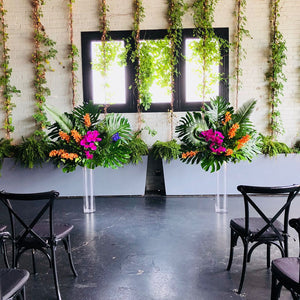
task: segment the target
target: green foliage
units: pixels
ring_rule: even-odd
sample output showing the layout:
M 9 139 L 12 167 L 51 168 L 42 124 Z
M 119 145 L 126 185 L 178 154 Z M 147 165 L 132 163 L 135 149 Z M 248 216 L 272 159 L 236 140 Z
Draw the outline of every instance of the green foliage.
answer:
M 266 77 L 269 83 L 269 89 L 270 93 L 269 102 L 271 107 L 270 124 L 269 122 L 272 138 L 276 137 L 280 134 L 284 133 L 284 129 L 282 125 L 282 121 L 280 116 L 280 112 L 278 108 L 281 103 L 280 96 L 283 96 L 283 90 L 284 86 L 283 83 L 287 80 L 285 75 L 283 72 L 283 68 L 286 64 L 286 60 L 287 58 L 286 53 L 287 49 L 286 47 L 286 43 L 281 33 L 278 28 L 279 23 L 278 19 L 280 15 L 279 12 L 279 6 L 280 0 L 271 0 L 271 27 L 270 58 L 270 70 L 266 73 Z
M 13 156 L 13 148 L 14 150 L 12 143 L 11 145 L 11 140 L 2 138 L 0 140 L 0 171 L 1 171 L 3 163 L 4 158 L 11 157 Z M 1 177 L 1 172 L 0 175 Z
M 139 137 L 140 132 L 135 132 L 132 138 L 128 144 L 130 155 L 129 163 L 136 164 L 137 164 L 142 161 L 142 156 L 144 156 L 148 154 L 148 148 L 147 144 Z
M 182 117 L 176 129 L 179 138 L 182 143 L 181 148 L 182 152 L 181 161 L 192 164 L 199 163 L 204 170 L 213 172 L 219 170 L 224 162 L 237 162 L 241 160 L 246 160 L 251 161 L 254 156 L 259 153 L 258 141 L 258 137 L 249 118 L 255 106 L 255 100 L 248 101 L 235 112 L 228 102 L 224 101 L 221 97 L 211 99 L 210 104 L 206 104 L 202 112 L 187 112 L 186 116 Z
M 54 118 L 55 122 L 49 127 L 50 131 L 48 135 L 52 142 L 52 150 L 49 155 L 54 163 L 58 166 L 62 166 L 63 172 L 70 172 L 75 170 L 77 166 L 86 167 L 92 169 L 99 166 L 105 167 L 116 168 L 120 167 L 127 163 L 130 159 L 130 149 L 129 145 L 132 139 L 132 135 L 130 125 L 127 119 L 119 114 L 107 114 L 103 120 L 100 120 L 100 111 L 98 106 L 89 103 L 77 107 L 70 113 L 59 114 L 53 110 L 51 113 Z
M 8 35 L 6 31 L 7 25 L 5 22 L 5 16 L 7 12 L 4 8 L 3 0 L 0 4 L 0 19 L 1 23 L 0 30 L 0 44 L 2 47 L 2 59 L 1 66 L 3 74 L 0 78 L 0 82 L 1 92 L 3 96 L 4 100 L 3 105 L 3 109 L 5 113 L 4 123 L 3 127 L 5 131 L 7 139 L 10 139 L 10 134 L 14 131 L 14 127 L 12 124 L 12 112 L 15 105 L 12 101 L 14 94 L 18 94 L 21 92 L 16 87 L 11 85 L 11 78 L 12 70 L 13 69 L 9 68 L 10 62 L 10 58 L 9 53 L 10 49 L 7 47 Z
M 214 12 L 215 6 L 218 0 L 195 0 L 192 5 L 194 24 L 195 25 L 194 36 L 200 39 L 191 44 L 193 54 L 192 57 L 192 61 L 198 65 L 198 72 L 202 79 L 198 86 L 203 102 L 204 104 L 205 98 L 212 92 L 209 88 L 209 84 L 218 81 L 222 79 L 223 74 L 214 74 L 212 67 L 217 63 L 219 65 L 221 61 L 220 51 L 221 47 L 228 47 L 227 42 L 224 40 L 217 37 L 214 32 L 212 25 L 214 21 Z
M 293 152 L 298 153 L 300 153 L 300 140 L 298 140 L 295 144 L 293 148 Z
M 32 2 L 33 8 L 33 12 L 32 17 L 34 25 L 34 52 L 32 56 L 32 62 L 34 65 L 35 71 L 34 86 L 35 90 L 36 112 L 33 116 L 36 122 L 37 128 L 34 135 L 41 136 L 45 135 L 44 129 L 50 124 L 46 116 L 44 106 L 46 101 L 46 97 L 51 94 L 50 89 L 45 85 L 47 84 L 46 77 L 46 71 L 55 71 L 51 68 L 49 60 L 55 58 L 57 51 L 54 47 L 56 43 L 51 39 L 47 35 L 44 27 L 41 22 L 41 19 L 43 15 L 41 7 L 46 2 L 38 0 Z
M 261 149 L 261 153 L 267 155 L 271 157 L 275 156 L 279 154 L 284 154 L 286 155 L 293 152 L 293 150 L 285 144 L 285 143 L 274 140 L 275 139 L 271 136 L 265 136 L 261 134 L 260 135 L 261 143 L 260 145 Z
M 31 136 L 26 138 L 22 137 L 22 141 L 19 145 L 15 146 L 14 153 L 15 161 L 23 166 L 27 168 L 32 168 L 36 165 L 40 165 L 48 159 L 48 155 L 50 147 L 49 141 L 45 137 L 41 137 L 36 135 Z
M 164 142 L 157 140 L 153 145 L 151 151 L 152 152 L 155 159 L 159 159 L 160 158 L 164 160 L 169 163 L 173 158 L 174 160 L 178 159 L 181 153 L 181 147 L 174 138 L 173 140 L 165 142 Z

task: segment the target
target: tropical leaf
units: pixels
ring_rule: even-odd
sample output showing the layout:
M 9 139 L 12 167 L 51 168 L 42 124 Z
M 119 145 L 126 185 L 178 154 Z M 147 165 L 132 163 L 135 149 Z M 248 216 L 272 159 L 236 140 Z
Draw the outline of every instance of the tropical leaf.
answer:
M 66 113 L 60 113 L 56 108 L 45 105 L 45 108 L 47 112 L 51 115 L 54 120 L 59 126 L 61 130 L 67 133 L 69 133 L 72 128 L 73 128 L 73 124 L 71 120 L 69 118 Z
M 239 123 L 241 127 L 241 125 L 247 126 L 247 128 L 253 127 L 252 126 L 252 124 L 249 119 L 251 113 L 253 112 L 256 102 L 255 100 L 249 100 L 240 107 L 235 113 L 233 122 Z
M 101 112 L 99 106 L 94 104 L 91 102 L 78 106 L 73 109 L 73 114 L 77 120 L 77 121 L 82 122 L 85 115 L 88 114 L 89 114 L 91 122 L 92 125 L 96 124 L 99 120 L 99 119 Z
M 200 132 L 203 131 L 208 130 L 208 127 L 201 113 L 193 112 L 194 113 L 187 112 L 186 116 L 181 118 L 179 125 L 176 128 L 176 133 L 178 133 L 178 138 L 184 143 L 188 145 L 196 145 L 196 146 L 201 144 L 199 137 Z

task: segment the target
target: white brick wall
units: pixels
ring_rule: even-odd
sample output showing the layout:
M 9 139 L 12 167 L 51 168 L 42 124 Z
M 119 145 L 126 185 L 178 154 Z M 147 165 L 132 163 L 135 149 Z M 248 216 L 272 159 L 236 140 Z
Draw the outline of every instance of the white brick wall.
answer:
M 34 129 L 34 123 L 32 116 L 34 111 L 33 68 L 31 61 L 31 57 L 33 49 L 32 39 L 33 33 L 31 16 L 32 8 L 29 0 L 5 0 L 5 7 L 8 12 L 6 18 L 8 25 L 9 43 L 12 70 L 12 84 L 22 91 L 21 96 L 13 99 L 16 104 L 13 114 L 14 125 L 16 129 L 13 135 L 15 141 L 19 141 L 21 137 L 30 135 Z M 247 6 L 247 29 L 249 29 L 253 39 L 245 39 L 243 44 L 247 52 L 247 58 L 241 63 L 244 74 L 242 78 L 243 83 L 239 98 L 241 103 L 251 98 L 257 99 L 258 104 L 252 118 L 258 130 L 265 134 L 268 121 L 267 86 L 265 79 L 265 73 L 268 68 L 269 22 L 269 0 L 249 0 Z M 281 0 L 281 6 L 280 29 L 285 37 L 287 46 L 287 65 L 284 69 L 288 81 L 285 85 L 283 103 L 280 108 L 286 132 L 280 139 L 292 146 L 296 138 L 300 139 L 300 33 L 299 29 L 300 21 L 300 0 Z M 69 63 L 67 49 L 69 43 L 68 20 L 68 8 L 66 0 L 47 0 L 43 7 L 44 15 L 42 21 L 50 38 L 57 42 L 56 48 L 59 52 L 56 60 L 51 63 L 55 71 L 47 74 L 48 86 L 51 90 L 51 96 L 47 98 L 48 103 L 58 106 L 63 111 L 71 109 L 71 97 Z M 74 41 L 80 50 L 80 31 L 98 31 L 98 0 L 76 0 L 74 7 Z M 110 10 L 108 16 L 112 30 L 127 30 L 132 29 L 132 0 L 107 0 Z M 166 28 L 167 24 L 165 17 L 166 9 L 166 0 L 144 0 L 144 4 L 146 16 L 141 29 L 155 29 Z M 235 0 L 219 0 L 215 13 L 215 27 L 229 27 L 231 40 L 234 32 L 234 21 L 233 12 L 235 5 Z M 169 126 L 166 113 L 148 113 L 143 115 L 147 124 L 158 130 L 158 135 L 154 138 L 144 135 L 149 145 L 157 139 L 167 140 L 169 135 Z M 188 12 L 185 16 L 183 21 L 184 27 L 193 27 L 192 15 Z M 81 67 L 77 74 L 80 81 L 78 87 L 78 103 L 82 102 Z M 127 114 L 135 129 L 136 127 L 137 116 L 133 114 Z M 230 89 L 230 102 L 234 102 L 234 91 Z M 230 57 L 230 67 L 232 72 L 232 57 Z M 0 137 L 4 136 L 4 131 L 0 130 Z M 177 120 L 183 113 L 177 113 Z M 3 118 L 3 112 L 1 112 L 0 122 Z

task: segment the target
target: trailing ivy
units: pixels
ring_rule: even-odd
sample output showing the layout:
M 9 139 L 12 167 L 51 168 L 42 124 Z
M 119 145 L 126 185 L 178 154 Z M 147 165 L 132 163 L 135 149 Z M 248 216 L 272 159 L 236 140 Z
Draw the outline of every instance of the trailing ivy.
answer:
M 171 97 L 170 108 L 170 122 L 171 126 L 170 135 L 170 139 L 173 139 L 174 117 L 174 94 L 175 78 L 178 74 L 177 68 L 179 59 L 181 55 L 179 49 L 181 48 L 182 38 L 182 18 L 187 9 L 187 5 L 185 4 L 183 0 L 168 0 L 168 9 L 167 13 L 168 25 L 168 38 L 170 41 L 170 63 L 169 61 L 170 69 L 170 79 L 171 77 L 170 84 Z
M 41 19 L 43 15 L 42 7 L 45 3 L 45 0 L 32 0 L 32 4 L 33 10 L 32 17 L 34 29 L 34 52 L 32 56 L 32 63 L 34 64 L 35 72 L 34 84 L 35 92 L 35 99 L 36 103 L 37 111 L 33 116 L 36 122 L 37 128 L 33 135 L 41 136 L 45 135 L 44 129 L 50 124 L 47 119 L 44 107 L 46 101 L 46 97 L 51 94 L 50 89 L 46 85 L 47 82 L 46 77 L 46 73 L 48 70 L 53 71 L 53 69 L 51 68 L 49 60 L 55 58 L 57 51 L 54 47 L 56 43 L 47 36 L 45 29 L 41 22 Z
M 139 116 L 138 119 L 138 123 L 141 124 L 141 106 L 145 108 L 146 110 L 150 107 L 148 91 L 144 91 L 142 87 L 142 77 L 144 72 L 141 68 L 140 59 L 141 54 L 140 31 L 140 25 L 143 20 L 145 16 L 142 0 L 134 0 L 133 4 L 134 8 L 134 15 L 133 30 L 132 35 L 134 42 L 136 50 L 132 51 L 131 60 L 136 63 L 136 69 L 135 82 L 137 89 L 137 108 Z
M 235 61 L 234 78 L 236 82 L 235 87 L 236 91 L 235 100 L 235 109 L 239 108 L 238 107 L 238 103 L 239 91 L 241 87 L 242 82 L 241 81 L 241 77 L 243 73 L 241 66 L 242 59 L 246 58 L 246 50 L 242 46 L 242 44 L 244 37 L 251 37 L 250 33 L 246 28 L 247 18 L 245 13 L 247 2 L 246 0 L 236 0 L 235 6 L 235 10 L 234 14 L 236 18 L 236 31 L 234 35 L 234 40 L 233 44 L 235 55 Z
M 192 52 L 192 56 L 193 62 L 198 64 L 202 67 L 198 70 L 202 77 L 202 82 L 198 86 L 200 91 L 203 105 L 207 95 L 210 91 L 209 89 L 208 82 L 216 81 L 221 79 L 220 75 L 215 76 L 212 71 L 212 66 L 217 63 L 219 64 L 221 59 L 221 55 L 219 49 L 221 47 L 223 47 L 226 42 L 215 35 L 212 25 L 214 21 L 214 14 L 215 6 L 218 0 L 195 0 L 192 5 L 194 26 L 195 24 L 194 37 L 199 38 L 199 42 L 195 42 L 191 44 Z M 216 43 L 219 46 L 219 47 L 216 47 Z
M 271 14 L 270 18 L 271 28 L 270 55 L 270 61 L 269 59 L 270 68 L 266 75 L 266 77 L 269 83 L 269 102 L 271 107 L 270 124 L 271 137 L 276 138 L 280 134 L 284 134 L 284 129 L 282 125 L 282 121 L 280 116 L 280 112 L 278 108 L 281 103 L 282 103 L 280 98 L 283 94 L 283 89 L 284 87 L 283 82 L 286 82 L 286 77 L 283 72 L 283 68 L 286 64 L 286 50 L 287 50 L 285 41 L 282 34 L 278 29 L 279 23 L 278 18 L 280 17 L 279 10 L 279 6 L 280 0 L 271 0 Z
M 1 22 L 0 33 L 0 42 L 2 53 L 2 57 L 1 66 L 2 74 L 0 77 L 0 81 L 1 93 L 3 97 L 3 109 L 5 113 L 4 123 L 3 127 L 5 131 L 5 136 L 8 141 L 11 137 L 11 133 L 14 131 L 14 127 L 12 124 L 12 111 L 15 106 L 16 105 L 12 102 L 12 98 L 14 94 L 18 94 L 21 92 L 16 87 L 11 85 L 11 79 L 12 69 L 9 67 L 10 63 L 10 58 L 9 53 L 10 49 L 7 46 L 8 35 L 6 31 L 7 25 L 5 22 L 5 16 L 7 12 L 4 7 L 4 1 L 0 0 L 0 18 Z
M 76 104 L 76 89 L 78 82 L 77 76 L 76 75 L 76 71 L 78 71 L 78 61 L 76 60 L 79 56 L 79 51 L 77 47 L 74 43 L 73 32 L 73 3 L 75 3 L 75 0 L 69 0 L 69 5 L 68 3 L 69 9 L 69 20 L 70 40 L 70 48 L 68 57 L 71 61 L 71 76 L 72 96 L 72 101 L 71 99 L 72 107 L 74 108 Z

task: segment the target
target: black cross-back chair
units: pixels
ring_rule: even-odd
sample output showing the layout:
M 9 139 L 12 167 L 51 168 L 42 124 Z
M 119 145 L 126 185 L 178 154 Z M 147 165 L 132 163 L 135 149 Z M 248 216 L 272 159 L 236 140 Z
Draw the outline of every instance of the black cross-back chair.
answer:
M 299 257 L 285 257 L 276 259 L 272 261 L 271 272 L 272 270 L 272 283 L 271 296 L 271 300 L 275 300 L 279 299 L 281 291 L 282 285 L 289 290 L 294 300 L 300 300 L 300 251 L 299 253 Z M 290 226 L 294 228 L 298 232 L 299 244 L 299 252 L 300 250 L 300 218 L 296 219 L 291 219 L 289 222 Z
M 61 297 L 58 280 L 56 261 L 56 247 L 58 242 L 62 241 L 64 245 L 65 249 L 68 254 L 69 262 L 74 276 L 78 276 L 74 266 L 71 251 L 70 234 L 74 225 L 64 224 L 54 222 L 53 209 L 54 201 L 58 198 L 59 194 L 57 191 L 51 191 L 47 192 L 22 194 L 8 193 L 2 191 L 0 194 L 0 199 L 8 209 L 11 222 L 11 233 L 13 245 L 13 267 L 17 267 L 21 256 L 26 250 L 31 250 L 33 265 L 33 271 L 36 275 L 36 267 L 34 255 L 35 251 L 38 250 L 42 252 L 48 259 L 53 272 L 54 281 L 57 299 L 61 300 Z M 26 208 L 21 212 L 17 210 L 17 201 L 27 205 L 37 209 L 38 213 L 34 215 L 30 209 Z
M 7 230 L 7 226 L 5 225 L 0 224 L 0 247 L 2 254 L 3 252 L 4 262 L 6 267 L 9 268 L 9 264 L 8 259 L 6 245 L 6 241 L 11 238 L 11 236 L 9 232 Z
M 29 277 L 29 273 L 27 270 L 17 269 L 0 269 L 0 299 L 3 300 L 9 300 L 17 298 L 22 300 L 26 300 L 26 298 L 25 285 Z
M 291 203 L 298 193 L 300 189 L 300 185 L 281 186 L 273 187 L 264 187 L 240 185 L 236 188 L 243 194 L 244 202 L 245 216 L 240 218 L 231 219 L 230 223 L 231 233 L 230 253 L 227 270 L 230 270 L 233 258 L 233 250 L 237 243 L 238 238 L 240 237 L 244 247 L 242 271 L 239 287 L 237 293 L 241 293 L 245 277 L 247 262 L 250 262 L 252 253 L 258 245 L 266 244 L 267 248 L 267 267 L 270 268 L 270 251 L 271 245 L 275 245 L 280 250 L 282 257 L 288 256 L 288 228 L 289 212 Z M 268 216 L 257 203 L 256 198 L 252 195 L 260 195 L 264 196 L 271 195 L 277 195 L 286 196 L 287 198 L 285 202 L 277 212 L 272 216 Z M 259 217 L 252 217 L 248 214 L 251 206 L 258 213 Z M 267 201 L 271 207 L 274 197 L 266 197 L 263 201 Z M 283 224 L 277 219 L 283 214 L 284 216 L 284 220 Z M 252 245 L 249 250 L 249 244 L 253 244 Z

